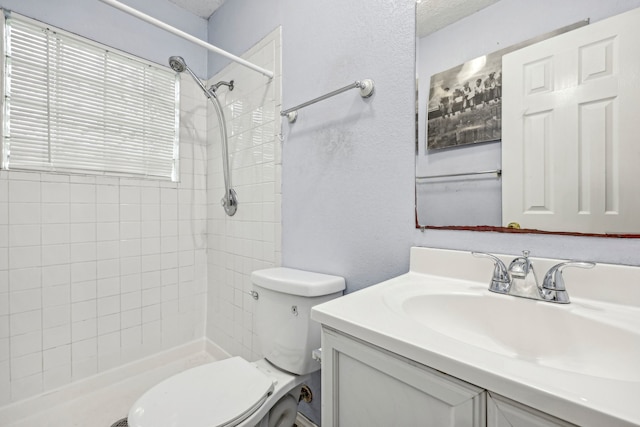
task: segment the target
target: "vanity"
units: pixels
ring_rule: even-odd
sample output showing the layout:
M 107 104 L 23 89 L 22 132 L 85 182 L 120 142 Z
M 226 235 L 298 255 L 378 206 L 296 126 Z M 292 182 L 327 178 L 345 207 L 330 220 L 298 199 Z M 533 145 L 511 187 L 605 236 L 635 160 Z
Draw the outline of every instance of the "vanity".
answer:
M 525 426 L 640 426 L 640 267 L 600 264 L 590 269 L 567 268 L 563 276 L 571 302 L 560 303 L 524 298 L 489 291 L 498 261 L 474 256 L 469 252 L 413 247 L 411 251 L 410 272 L 316 307 L 312 311 L 312 318 L 322 324 L 322 426 Z M 533 257 L 528 259 L 540 284 L 546 272 L 563 261 Z M 516 256 L 497 255 L 504 265 L 510 265 Z

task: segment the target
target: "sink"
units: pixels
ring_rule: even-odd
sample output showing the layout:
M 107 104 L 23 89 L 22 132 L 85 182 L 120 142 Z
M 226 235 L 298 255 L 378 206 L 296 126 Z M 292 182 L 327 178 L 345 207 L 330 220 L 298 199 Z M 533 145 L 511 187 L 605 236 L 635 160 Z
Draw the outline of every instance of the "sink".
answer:
M 335 331 L 384 349 L 407 359 L 578 425 L 591 426 L 640 426 L 640 362 L 640 267 L 635 267 L 600 263 L 591 270 L 569 269 L 564 277 L 571 297 L 571 304 L 558 304 L 488 292 L 492 269 L 490 263 L 467 252 L 428 248 L 411 248 L 410 272 L 312 308 L 312 319 L 322 324 L 328 332 Z M 538 272 L 545 272 L 563 260 L 533 258 Z M 501 261 L 508 262 L 514 257 L 499 255 Z
M 424 327 L 462 343 L 504 356 L 547 367 L 581 374 L 625 381 L 640 381 L 640 373 L 636 365 L 640 359 L 640 330 L 631 329 L 632 322 L 609 314 L 610 308 L 606 305 L 574 303 L 570 305 L 560 305 L 496 294 L 483 290 L 455 290 L 449 292 L 400 292 L 387 299 L 389 307 Z

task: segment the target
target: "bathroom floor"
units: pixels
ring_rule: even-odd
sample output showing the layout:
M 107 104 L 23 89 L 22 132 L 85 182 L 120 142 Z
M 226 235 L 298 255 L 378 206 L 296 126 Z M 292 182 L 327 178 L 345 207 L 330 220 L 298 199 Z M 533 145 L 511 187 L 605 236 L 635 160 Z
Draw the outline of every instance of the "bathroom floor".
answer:
M 5 427 L 109 427 L 118 420 L 127 416 L 128 410 L 138 397 L 148 389 L 162 380 L 186 369 L 216 360 L 206 352 L 202 352 L 143 373 L 120 382 L 78 397 L 65 403 L 4 426 Z

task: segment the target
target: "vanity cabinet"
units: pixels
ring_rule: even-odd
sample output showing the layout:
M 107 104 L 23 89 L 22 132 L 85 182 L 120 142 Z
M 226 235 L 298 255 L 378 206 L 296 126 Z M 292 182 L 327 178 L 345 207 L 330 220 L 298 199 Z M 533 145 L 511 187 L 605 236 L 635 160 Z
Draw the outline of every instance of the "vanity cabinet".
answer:
M 450 427 L 576 427 L 571 424 L 504 397 L 425 366 L 351 336 L 323 326 L 322 342 L 323 350 L 322 361 L 323 427 L 403 427 L 407 426 Z
M 480 427 L 486 425 L 486 406 L 484 390 L 377 347 L 324 327 L 322 336 L 323 356 L 322 388 L 323 392 L 323 427 L 391 427 L 395 426 Z

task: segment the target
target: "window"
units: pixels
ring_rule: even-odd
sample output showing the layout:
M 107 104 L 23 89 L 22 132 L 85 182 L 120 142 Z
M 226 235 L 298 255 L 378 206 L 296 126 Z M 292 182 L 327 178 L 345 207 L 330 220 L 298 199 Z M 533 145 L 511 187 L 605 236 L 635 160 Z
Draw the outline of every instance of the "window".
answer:
M 133 57 L 75 35 L 49 27 L 37 21 L 7 13 L 5 19 L 4 104 L 2 138 L 2 168 L 7 169 L 35 170 L 116 175 L 130 175 L 178 181 L 179 89 L 179 79 L 172 70 Z

